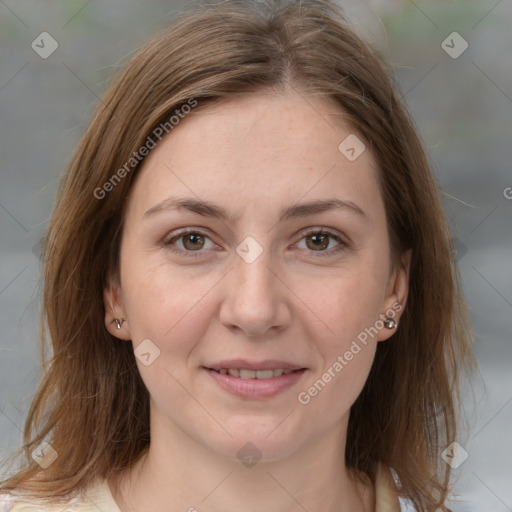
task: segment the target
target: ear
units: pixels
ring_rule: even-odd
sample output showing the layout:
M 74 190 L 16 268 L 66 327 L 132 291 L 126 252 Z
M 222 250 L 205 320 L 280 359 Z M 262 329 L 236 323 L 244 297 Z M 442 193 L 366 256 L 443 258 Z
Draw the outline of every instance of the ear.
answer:
M 118 280 L 115 278 L 108 278 L 104 290 L 103 297 L 105 312 L 105 324 L 108 331 L 115 337 L 123 340 L 130 341 L 131 337 L 128 319 L 124 309 L 121 287 Z M 116 318 L 121 322 L 120 328 L 117 327 Z
M 380 315 L 381 319 L 391 316 L 395 322 L 399 323 L 402 314 L 405 308 L 408 294 L 411 258 L 412 254 L 412 250 L 407 250 L 401 255 L 400 260 L 395 267 L 390 277 L 386 297 L 383 306 L 383 310 Z M 378 335 L 378 341 L 384 341 L 388 339 L 395 333 L 397 328 L 388 328 L 384 326 L 380 331 Z

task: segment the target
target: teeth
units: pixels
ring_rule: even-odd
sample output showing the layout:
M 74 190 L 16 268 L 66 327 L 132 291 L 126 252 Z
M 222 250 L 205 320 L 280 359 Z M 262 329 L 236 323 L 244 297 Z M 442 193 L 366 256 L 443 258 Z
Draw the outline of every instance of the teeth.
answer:
M 287 375 L 293 372 L 295 370 L 285 370 L 281 369 L 269 370 L 261 370 L 257 371 L 245 369 L 229 369 L 224 368 L 215 371 L 223 375 L 229 374 L 231 376 L 240 378 L 245 379 L 258 379 L 263 380 L 281 376 L 282 375 Z

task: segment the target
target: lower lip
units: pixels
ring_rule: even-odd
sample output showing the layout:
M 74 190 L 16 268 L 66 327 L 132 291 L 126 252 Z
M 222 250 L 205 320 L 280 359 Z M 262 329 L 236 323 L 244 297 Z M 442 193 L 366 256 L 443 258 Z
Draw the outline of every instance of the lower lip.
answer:
M 266 379 L 243 379 L 238 377 L 234 377 L 228 374 L 224 375 L 208 368 L 204 368 L 207 372 L 217 383 L 220 387 L 233 394 L 244 398 L 253 399 L 267 398 L 275 396 L 294 385 L 302 376 L 306 370 L 304 369 L 298 370 L 288 374 Z

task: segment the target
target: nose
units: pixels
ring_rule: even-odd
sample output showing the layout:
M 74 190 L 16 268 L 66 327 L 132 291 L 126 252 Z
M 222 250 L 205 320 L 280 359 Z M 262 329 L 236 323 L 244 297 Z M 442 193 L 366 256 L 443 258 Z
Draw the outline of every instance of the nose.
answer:
M 291 316 L 289 307 L 287 287 L 280 281 L 278 268 L 271 268 L 271 256 L 268 251 L 264 251 L 256 260 L 249 263 L 237 255 L 234 262 L 234 267 L 228 274 L 223 284 L 224 298 L 220 310 L 220 322 L 231 330 L 240 330 L 250 337 L 268 338 L 285 329 L 289 325 Z

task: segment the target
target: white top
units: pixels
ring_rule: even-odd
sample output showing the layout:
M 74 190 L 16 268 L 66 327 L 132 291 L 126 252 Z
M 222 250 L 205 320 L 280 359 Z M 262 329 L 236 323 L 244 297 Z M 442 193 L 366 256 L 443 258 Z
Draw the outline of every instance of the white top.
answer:
M 110 489 L 106 480 L 98 481 L 86 490 L 71 497 L 66 499 L 59 499 L 47 500 L 40 498 L 28 498 L 16 495 L 0 495 L 0 512 L 89 512 L 121 512 L 113 498 Z
M 0 512 L 99 512 L 121 512 L 113 497 L 108 484 L 106 480 L 99 480 L 87 489 L 67 499 L 53 500 L 27 498 L 22 495 L 0 494 Z M 375 512 L 415 512 L 414 508 L 409 500 L 397 497 L 397 490 L 400 486 L 399 480 L 393 471 L 383 471 L 380 466 L 377 475 L 375 488 L 376 504 Z

